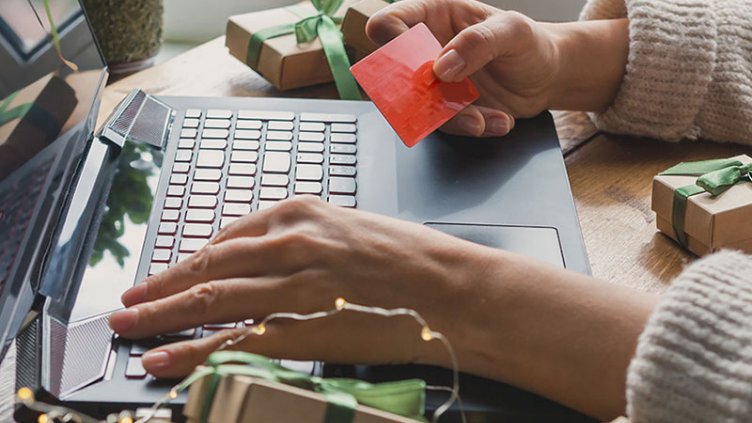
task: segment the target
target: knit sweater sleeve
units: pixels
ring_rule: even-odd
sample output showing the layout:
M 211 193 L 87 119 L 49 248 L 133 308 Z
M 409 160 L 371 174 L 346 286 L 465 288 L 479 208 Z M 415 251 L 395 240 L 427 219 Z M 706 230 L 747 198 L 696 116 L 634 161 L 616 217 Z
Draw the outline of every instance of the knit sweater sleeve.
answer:
M 672 141 L 700 138 L 722 142 L 752 143 L 752 9 L 749 0 L 588 0 L 581 15 L 581 19 L 598 19 L 629 18 L 630 46 L 626 74 L 616 98 L 610 108 L 601 114 L 594 115 L 594 121 L 600 129 L 609 132 L 651 137 Z
M 628 415 L 633 423 L 690 422 L 752 422 L 752 257 L 735 252 L 721 252 L 698 261 L 690 266 L 676 279 L 660 301 L 639 340 L 636 353 L 628 369 L 627 388 Z

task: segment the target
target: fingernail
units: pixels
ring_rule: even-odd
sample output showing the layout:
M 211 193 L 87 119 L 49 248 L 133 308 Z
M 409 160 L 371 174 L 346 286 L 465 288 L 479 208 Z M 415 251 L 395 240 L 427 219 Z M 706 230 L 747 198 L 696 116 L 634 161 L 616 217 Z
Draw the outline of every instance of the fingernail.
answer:
M 452 49 L 437 59 L 434 65 L 434 71 L 439 78 L 446 81 L 452 81 L 463 70 L 466 65 L 464 60 L 456 50 Z
M 138 319 L 138 309 L 124 309 L 126 310 L 121 310 L 114 313 L 110 316 L 110 326 L 112 330 L 118 333 L 126 332 L 136 326 Z
M 139 284 L 129 289 L 122 294 L 121 299 L 122 304 L 127 307 L 144 302 L 146 298 L 146 287 L 145 283 L 139 283 Z
M 500 136 L 503 135 L 507 135 L 511 130 L 510 125 L 509 118 L 495 117 L 489 119 L 486 123 L 486 131 L 488 135 L 496 135 Z
M 150 351 L 145 353 L 142 357 L 142 363 L 145 369 L 150 371 L 155 370 L 159 370 L 165 368 L 169 366 L 169 354 L 164 351 Z
M 481 134 L 482 129 L 480 125 L 477 120 L 470 116 L 462 116 L 458 118 L 458 124 L 463 131 L 470 135 L 477 136 Z

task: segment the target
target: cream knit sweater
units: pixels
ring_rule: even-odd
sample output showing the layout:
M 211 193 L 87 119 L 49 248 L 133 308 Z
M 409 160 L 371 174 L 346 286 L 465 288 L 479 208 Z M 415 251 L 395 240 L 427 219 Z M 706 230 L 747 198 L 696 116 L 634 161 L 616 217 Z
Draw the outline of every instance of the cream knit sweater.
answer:
M 630 18 L 630 50 L 626 75 L 619 93 L 610 109 L 593 119 L 605 131 L 648 136 L 671 141 L 702 138 L 723 142 L 752 143 L 752 0 L 589 0 L 582 13 L 582 19 Z M 698 261 L 687 268 L 665 293 L 642 335 L 627 374 L 627 413 L 633 423 L 680 422 L 752 422 L 752 257 L 734 252 L 722 252 Z

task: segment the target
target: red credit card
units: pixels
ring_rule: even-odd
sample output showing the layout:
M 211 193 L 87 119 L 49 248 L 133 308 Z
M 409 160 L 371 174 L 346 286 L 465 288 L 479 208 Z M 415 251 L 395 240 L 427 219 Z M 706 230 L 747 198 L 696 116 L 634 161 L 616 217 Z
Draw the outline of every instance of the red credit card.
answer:
M 424 23 L 420 23 L 399 36 L 351 67 L 353 75 L 393 128 L 407 147 L 412 147 L 480 97 L 479 92 L 469 79 L 459 82 L 444 82 L 437 79 L 432 69 L 434 62 L 443 48 Z

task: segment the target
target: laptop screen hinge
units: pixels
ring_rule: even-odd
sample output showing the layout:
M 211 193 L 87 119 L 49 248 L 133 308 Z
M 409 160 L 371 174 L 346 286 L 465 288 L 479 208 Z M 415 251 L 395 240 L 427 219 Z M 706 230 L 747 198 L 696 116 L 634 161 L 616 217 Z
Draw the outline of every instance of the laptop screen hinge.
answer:
M 169 129 L 174 116 L 174 111 L 166 104 L 140 90 L 134 90 L 120 102 L 101 129 L 98 137 L 104 141 L 120 148 L 128 141 L 150 145 L 162 149 L 166 142 L 169 135 Z

